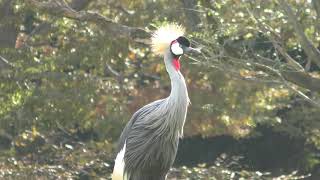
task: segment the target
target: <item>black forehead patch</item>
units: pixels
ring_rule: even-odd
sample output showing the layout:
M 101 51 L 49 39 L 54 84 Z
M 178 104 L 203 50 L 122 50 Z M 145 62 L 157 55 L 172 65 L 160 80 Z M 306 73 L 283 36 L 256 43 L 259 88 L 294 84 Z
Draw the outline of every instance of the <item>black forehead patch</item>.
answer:
M 182 36 L 181 35 L 178 39 L 177 37 L 177 41 L 182 45 L 187 46 L 185 47 L 190 47 L 190 42 L 186 37 Z

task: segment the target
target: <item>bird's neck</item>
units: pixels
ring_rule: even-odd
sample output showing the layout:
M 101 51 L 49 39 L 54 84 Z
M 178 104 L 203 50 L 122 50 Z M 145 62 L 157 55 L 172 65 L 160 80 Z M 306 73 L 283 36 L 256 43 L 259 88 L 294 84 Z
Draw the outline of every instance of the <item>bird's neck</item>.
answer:
M 189 103 L 189 99 L 186 85 L 185 80 L 179 69 L 175 67 L 173 56 L 169 54 L 168 53 L 166 57 L 165 55 L 165 65 L 171 81 L 171 91 L 169 97 L 167 98 L 168 108 L 170 113 L 171 118 L 169 119 L 170 123 L 175 123 L 170 126 L 176 128 L 174 129 L 178 131 L 180 137 L 182 136 L 183 132 L 184 121 L 185 121 L 187 111 L 187 107 Z
M 177 98 L 183 98 L 187 100 L 188 96 L 187 88 L 186 85 L 185 80 L 183 76 L 180 71 L 180 65 L 179 60 L 178 58 L 171 55 L 171 53 L 167 53 L 164 58 L 166 69 L 169 75 L 171 83 L 171 92 L 169 97 L 170 99 L 175 101 L 180 100 Z
M 186 103 L 187 100 L 188 102 L 188 93 L 185 80 L 183 76 L 180 71 L 176 71 L 176 72 L 171 74 L 169 73 L 170 78 L 171 82 L 171 91 L 169 97 L 170 100 L 176 103 L 184 103 L 182 104 Z M 180 104 L 176 104 L 178 105 Z

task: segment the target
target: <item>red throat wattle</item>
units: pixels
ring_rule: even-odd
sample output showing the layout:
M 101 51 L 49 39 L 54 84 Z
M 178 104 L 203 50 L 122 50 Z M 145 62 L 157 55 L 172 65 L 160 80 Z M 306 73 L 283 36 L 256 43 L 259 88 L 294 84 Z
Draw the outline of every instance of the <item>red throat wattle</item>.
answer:
M 180 69 L 180 63 L 179 58 L 174 58 L 173 60 L 173 64 L 176 70 L 179 71 Z

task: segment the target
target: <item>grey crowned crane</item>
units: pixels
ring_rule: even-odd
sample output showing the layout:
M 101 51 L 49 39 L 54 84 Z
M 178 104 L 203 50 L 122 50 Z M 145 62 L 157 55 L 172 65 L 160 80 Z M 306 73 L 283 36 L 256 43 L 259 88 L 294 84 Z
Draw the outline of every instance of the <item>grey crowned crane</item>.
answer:
M 120 137 L 118 150 L 112 177 L 113 180 L 165 180 L 167 174 L 175 159 L 178 147 L 179 140 L 183 135 L 183 127 L 185 122 L 189 100 L 187 88 L 184 78 L 180 71 L 180 57 L 185 53 L 193 51 L 199 52 L 199 50 L 192 48 L 188 39 L 184 36 L 184 27 L 172 23 L 163 26 L 157 29 L 153 34 L 151 39 L 153 52 L 157 55 L 163 56 L 166 69 L 169 75 L 171 83 L 171 90 L 170 95 L 166 98 L 158 100 L 144 106 L 135 113 L 125 127 Z

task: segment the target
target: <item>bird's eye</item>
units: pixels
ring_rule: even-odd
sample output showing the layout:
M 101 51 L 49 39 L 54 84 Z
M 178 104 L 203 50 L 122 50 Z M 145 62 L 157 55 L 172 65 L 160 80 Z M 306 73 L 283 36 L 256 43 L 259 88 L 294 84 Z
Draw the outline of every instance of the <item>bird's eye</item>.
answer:
M 180 44 L 178 43 L 173 43 L 171 46 L 171 51 L 173 54 L 178 56 L 183 54 L 183 50 Z

